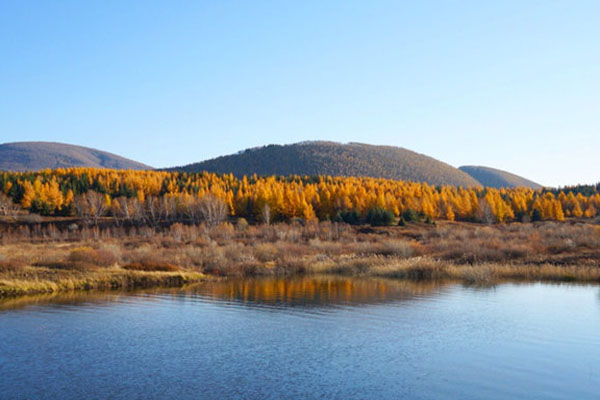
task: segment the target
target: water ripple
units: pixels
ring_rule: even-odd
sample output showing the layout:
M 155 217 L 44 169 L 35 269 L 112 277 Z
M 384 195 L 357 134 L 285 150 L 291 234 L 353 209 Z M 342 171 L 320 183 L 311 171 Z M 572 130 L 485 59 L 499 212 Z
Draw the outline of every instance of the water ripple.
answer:
M 600 305 L 597 286 L 529 284 L 503 284 L 488 288 L 462 286 L 456 284 L 416 283 L 370 279 L 320 278 L 309 277 L 301 279 L 211 282 L 184 289 L 152 290 L 129 293 L 93 293 L 38 297 L 27 302 L 16 299 L 0 304 L 0 391 L 3 399 L 34 398 L 205 398 L 209 399 L 260 398 L 396 399 L 403 396 L 417 399 L 462 398 L 594 399 L 600 380 Z

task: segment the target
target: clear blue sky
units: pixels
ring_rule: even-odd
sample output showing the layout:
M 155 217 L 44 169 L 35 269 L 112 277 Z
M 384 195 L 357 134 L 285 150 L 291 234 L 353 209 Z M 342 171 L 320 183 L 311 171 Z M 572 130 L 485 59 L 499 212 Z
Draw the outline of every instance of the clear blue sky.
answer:
M 430 155 L 453 165 L 477 164 L 506 169 L 548 185 L 600 182 L 600 1 L 292 1 L 26 1 L 8 0 L 0 2 L 0 142 L 35 140 L 67 142 L 106 150 L 159 167 L 185 164 L 259 145 L 318 139 L 397 145 Z

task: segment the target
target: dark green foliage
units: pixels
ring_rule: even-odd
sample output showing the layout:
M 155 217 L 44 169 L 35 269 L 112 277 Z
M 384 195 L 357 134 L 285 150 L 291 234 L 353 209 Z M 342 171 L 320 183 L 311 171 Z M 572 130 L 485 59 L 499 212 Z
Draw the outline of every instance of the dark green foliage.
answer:
M 407 225 L 405 219 L 402 217 L 401 217 L 398 223 L 398 226 L 405 226 Z
M 550 192 L 554 194 L 554 195 L 558 195 L 561 191 L 567 194 L 572 191 L 574 195 L 581 194 L 586 197 L 592 196 L 600 192 L 600 183 L 594 185 L 585 185 L 567 186 L 562 188 L 554 189 L 544 189 L 543 193 Z
M 290 145 L 272 145 L 246 150 L 237 154 L 219 157 L 214 159 L 173 169 L 188 172 L 209 171 L 219 173 L 232 173 L 239 177 L 246 175 L 250 177 L 254 174 L 262 176 L 282 175 L 315 176 L 321 175 L 336 176 L 364 176 L 421 182 L 437 185 L 480 186 L 478 182 L 467 174 L 449 165 L 424 155 L 401 148 L 389 146 L 378 146 L 356 143 L 343 144 L 331 142 L 304 142 Z
M 336 214 L 336 215 L 333 220 L 333 222 L 343 222 L 352 225 L 356 225 L 360 224 L 360 215 L 355 211 L 341 211 Z
M 421 218 L 419 217 L 418 213 L 413 210 L 409 208 L 402 213 L 402 219 L 404 219 L 406 223 L 407 222 L 416 222 L 420 221 Z
M 367 213 L 366 221 L 373 226 L 386 226 L 393 225 L 395 220 L 395 216 L 393 212 L 382 208 L 373 208 Z
M 542 220 L 542 215 L 540 211 L 536 208 L 535 208 L 532 213 L 531 218 L 531 222 L 537 222 Z
M 515 221 L 520 222 L 526 222 L 530 220 L 529 214 L 525 211 L 519 211 L 515 212 Z
M 488 187 L 501 188 L 528 187 L 534 189 L 541 189 L 542 185 L 506 171 L 480 166 L 463 166 L 458 168 L 471 176 L 484 186 Z
M 51 204 L 45 203 L 43 202 L 38 199 L 35 199 L 32 203 L 30 210 L 33 214 L 34 213 L 46 216 L 53 215 L 55 210 L 53 210 L 55 209 L 49 205 Z

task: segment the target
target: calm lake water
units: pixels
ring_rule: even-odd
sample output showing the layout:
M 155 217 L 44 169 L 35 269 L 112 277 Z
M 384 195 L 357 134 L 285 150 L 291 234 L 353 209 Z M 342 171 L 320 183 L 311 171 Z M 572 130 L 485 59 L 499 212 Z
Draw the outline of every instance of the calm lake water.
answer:
M 235 281 L 203 284 L 193 288 L 129 294 L 101 293 L 9 300 L 0 303 L 0 398 L 5 399 L 328 399 L 511 399 L 598 399 L 600 395 L 600 286 L 532 284 L 503 284 L 489 288 L 466 287 L 461 285 L 336 278 L 304 278 L 287 280 Z

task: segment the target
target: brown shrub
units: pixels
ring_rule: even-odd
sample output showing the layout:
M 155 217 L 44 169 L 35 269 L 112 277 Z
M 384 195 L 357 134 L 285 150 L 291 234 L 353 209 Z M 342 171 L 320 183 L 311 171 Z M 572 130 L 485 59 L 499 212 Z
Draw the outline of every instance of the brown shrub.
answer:
M 23 261 L 18 259 L 14 259 L 6 260 L 2 259 L 1 261 L 0 259 L 0 273 L 14 272 L 18 272 L 22 270 L 23 270 L 26 265 L 27 264 Z
M 37 267 L 43 267 L 51 269 L 68 270 L 83 272 L 85 272 L 97 270 L 97 265 L 88 262 L 82 261 L 72 261 L 69 260 L 65 261 L 42 261 L 32 264 Z
M 95 249 L 88 247 L 80 247 L 72 250 L 69 255 L 68 260 L 72 262 L 81 262 L 105 267 L 113 265 L 120 261 L 114 249 L 106 248 Z
M 257 275 L 259 270 L 264 268 L 262 265 L 256 262 L 236 262 L 223 258 L 221 259 L 217 257 L 206 260 L 203 266 L 203 271 L 210 274 L 222 276 L 234 276 Z
M 248 229 L 249 224 L 245 218 L 238 218 L 236 222 L 236 230 L 240 232 L 246 232 Z
M 366 258 L 359 258 L 340 261 L 334 263 L 324 268 L 321 268 L 321 272 L 345 275 L 360 275 L 368 273 L 369 271 L 383 262 L 383 258 L 368 257 Z
M 306 255 L 313 254 L 315 253 L 314 249 L 310 247 L 305 244 L 285 242 L 280 241 L 275 243 L 276 248 L 277 247 L 279 258 L 285 257 L 286 258 L 301 258 Z
M 180 262 L 184 263 L 187 266 L 193 266 L 198 267 L 202 266 L 203 262 L 204 253 L 204 249 L 198 247 L 194 247 L 188 246 L 178 251 Z
M 270 243 L 257 243 L 254 248 L 254 255 L 259 261 L 265 262 L 274 261 L 277 257 L 279 253 L 278 248 L 274 244 Z
M 230 240 L 235 233 L 234 227 L 231 223 L 225 222 L 214 227 L 210 232 L 210 237 L 213 239 L 224 243 Z
M 162 257 L 165 254 L 163 249 L 160 250 L 147 244 L 143 244 L 140 246 L 127 251 L 123 255 L 123 261 L 127 263 L 139 263 L 156 261 L 156 260 L 159 255 Z
M 180 271 L 180 268 L 172 264 L 164 263 L 160 262 L 144 261 L 142 262 L 138 262 L 126 264 L 122 268 L 127 270 L 140 271 L 154 271 L 171 272 Z
M 497 277 L 494 270 L 484 265 L 477 265 L 475 266 L 469 266 L 463 267 L 460 271 L 460 276 L 466 283 L 479 285 L 484 284 L 488 284 L 496 281 Z
M 239 262 L 251 262 L 256 261 L 254 257 L 251 250 L 247 248 L 241 243 L 231 243 L 223 247 L 223 254 L 226 259 L 230 261 Z
M 305 260 L 297 259 L 290 259 L 284 260 L 278 262 L 274 270 L 275 274 L 280 275 L 297 275 L 304 274 L 308 272 L 309 268 Z
M 393 256 L 403 258 L 408 258 L 414 255 L 414 250 L 412 246 L 409 242 L 401 240 L 385 240 L 379 247 L 378 254 L 389 256 Z
M 264 275 L 268 274 L 268 269 L 261 263 L 255 261 L 253 262 L 246 262 L 238 264 L 229 264 L 229 271 L 223 270 L 223 275 L 234 275 L 253 276 Z M 233 266 L 235 268 L 230 268 Z
M 96 250 L 97 258 L 96 256 L 95 262 L 97 265 L 104 266 L 110 266 L 115 264 L 120 261 L 120 257 L 115 252 L 108 248 L 101 248 Z
M 88 261 L 97 257 L 97 251 L 89 247 L 79 247 L 71 250 L 69 257 L 69 261 L 77 262 L 78 261 Z
M 389 278 L 395 278 L 417 280 L 440 279 L 447 277 L 446 265 L 440 262 L 431 259 L 423 258 L 403 260 L 399 263 L 394 265 L 382 266 L 375 269 L 374 273 L 375 275 Z
M 309 240 L 308 241 L 309 245 L 311 249 L 320 253 L 330 255 L 338 255 L 344 253 L 344 246 L 340 242 L 326 241 L 322 241 L 318 238 L 314 238 Z

